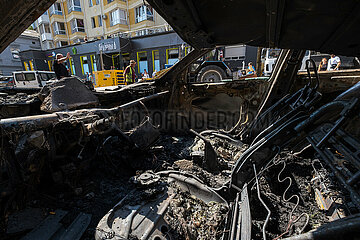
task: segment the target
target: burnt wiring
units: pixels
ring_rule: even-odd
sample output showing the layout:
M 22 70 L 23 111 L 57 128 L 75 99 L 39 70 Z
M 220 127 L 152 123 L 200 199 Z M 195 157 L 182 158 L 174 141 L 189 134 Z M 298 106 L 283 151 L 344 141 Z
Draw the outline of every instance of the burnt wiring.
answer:
M 331 194 L 335 192 L 331 190 L 331 189 L 333 185 L 332 181 L 327 177 L 326 170 L 324 173 L 325 168 L 324 166 L 319 159 L 315 159 L 311 164 L 313 169 L 315 173 L 314 177 L 311 179 L 311 183 L 314 184 L 318 181 L 319 187 L 320 187 L 322 192 L 326 194 L 328 194 L 328 196 L 333 202 L 337 202 L 338 199 L 341 199 L 341 202 L 346 202 L 344 197 L 340 195 L 336 194 Z M 342 207 L 347 210 L 347 212 L 351 213 L 352 212 L 350 208 L 349 208 L 347 204 L 343 204 Z M 319 164 L 320 168 L 319 170 L 315 165 L 315 163 Z
M 320 168 L 324 169 L 324 167 L 322 163 L 317 159 L 311 163 L 313 169 L 315 173 L 315 175 L 311 180 L 311 182 L 313 182 L 317 180 L 319 180 L 321 187 L 328 192 L 330 191 L 327 186 L 329 185 L 329 183 L 325 184 L 325 178 L 321 172 L 315 167 L 315 163 L 317 163 L 322 167 Z
M 287 233 L 289 232 L 291 226 L 305 216 L 306 220 L 304 226 L 300 229 L 299 234 L 303 232 L 309 221 L 309 215 L 306 213 L 301 213 L 297 218 L 293 215 L 295 210 L 299 204 L 300 200 L 299 196 L 294 194 L 288 198 L 286 198 L 286 194 L 292 185 L 292 179 L 288 176 L 282 179 L 280 179 L 281 174 L 282 174 L 286 167 L 287 166 L 285 161 L 280 161 L 273 164 L 278 165 L 283 162 L 283 167 L 280 171 L 277 177 L 279 183 L 284 183 L 287 179 L 289 182 L 288 186 L 285 190 L 282 196 L 282 200 L 285 202 L 289 202 L 290 200 L 294 198 L 296 199 L 296 203 L 292 209 L 289 215 L 289 222 L 286 231 L 281 234 L 272 240 L 276 240 L 279 239 Z
M 262 230 L 263 235 L 263 239 L 266 240 L 266 234 L 265 230 L 271 215 L 271 211 L 270 210 L 261 197 L 260 192 L 260 188 L 258 180 L 258 177 L 255 164 L 253 164 L 254 173 L 255 177 L 257 192 L 258 197 L 260 201 L 267 211 L 268 213 L 264 224 Z
M 272 160 L 267 163 L 264 168 L 259 171 L 258 176 L 260 176 L 266 171 L 274 166 L 275 166 L 276 159 L 278 155 L 279 155 L 281 150 L 279 149 L 281 148 L 277 147 L 277 152 L 275 156 L 274 156 Z M 250 185 L 255 179 L 255 177 L 251 179 L 248 184 Z M 253 189 L 256 183 L 257 182 L 254 182 L 251 188 L 252 189 Z

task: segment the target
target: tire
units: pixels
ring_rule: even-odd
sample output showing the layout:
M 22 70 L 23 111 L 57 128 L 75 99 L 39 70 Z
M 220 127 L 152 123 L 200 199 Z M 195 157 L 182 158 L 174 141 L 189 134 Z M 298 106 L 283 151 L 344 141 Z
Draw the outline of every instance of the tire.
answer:
M 224 70 L 223 69 L 219 67 L 214 65 L 210 65 L 205 67 L 200 70 L 197 76 L 197 82 L 221 82 L 223 78 L 224 79 L 226 78 L 226 74 Z

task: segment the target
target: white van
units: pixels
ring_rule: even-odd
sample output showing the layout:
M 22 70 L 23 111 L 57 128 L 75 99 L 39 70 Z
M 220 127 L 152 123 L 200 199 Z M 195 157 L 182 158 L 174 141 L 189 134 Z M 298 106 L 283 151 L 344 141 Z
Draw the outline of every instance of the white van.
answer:
M 267 49 L 263 49 L 262 56 L 262 60 L 264 64 L 264 76 L 269 76 L 271 75 L 276 63 L 278 57 L 279 57 L 281 50 L 282 49 L 275 49 L 265 48 Z M 302 64 L 299 70 L 300 71 L 305 71 L 306 69 L 306 60 L 309 59 L 310 59 L 310 52 L 311 51 L 307 50 L 302 61 Z
M 266 48 L 268 49 L 263 49 L 262 58 L 263 63 L 264 61 L 264 76 L 270 76 L 276 63 L 278 57 L 281 51 L 281 49 L 274 49 Z
M 20 71 L 18 72 L 13 72 L 14 82 L 14 88 L 21 89 L 34 89 L 41 88 L 47 84 L 49 82 L 56 80 L 56 76 L 54 72 L 46 71 Z

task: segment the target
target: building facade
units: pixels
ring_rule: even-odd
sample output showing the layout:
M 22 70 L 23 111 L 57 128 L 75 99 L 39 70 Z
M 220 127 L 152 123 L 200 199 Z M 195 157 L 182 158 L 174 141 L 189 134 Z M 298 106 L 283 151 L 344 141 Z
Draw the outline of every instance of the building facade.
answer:
M 0 55 L 0 75 L 7 76 L 11 75 L 13 71 L 31 70 L 35 70 L 34 63 L 34 59 L 27 59 L 27 62 L 25 64 L 21 62 L 20 53 L 22 51 L 28 51 L 26 50 L 34 51 L 41 50 L 41 47 L 38 33 L 31 30 L 27 30 L 22 34 L 3 51 Z
M 43 50 L 62 47 L 74 44 L 88 40 L 113 38 L 118 36 L 127 37 L 142 36 L 171 30 L 171 28 L 158 13 L 142 0 L 58 0 L 33 24 L 33 28 L 37 30 L 41 37 L 41 42 Z
M 174 32 L 165 32 L 150 35 L 126 38 L 119 37 L 100 40 L 90 41 L 84 43 L 47 50 L 35 50 L 24 51 L 20 53 L 23 64 L 28 64 L 32 60 L 35 70 L 52 70 L 53 61 L 57 53 L 61 53 L 65 56 L 69 51 L 71 55 L 71 59 L 66 62 L 67 66 L 72 75 L 75 75 L 85 79 L 87 73 L 94 73 L 94 71 L 116 69 L 123 70 L 129 63 L 131 59 L 137 61 L 136 73 L 140 77 L 145 68 L 150 75 L 155 71 L 159 71 L 167 67 L 167 65 L 172 65 L 187 54 L 191 48 Z

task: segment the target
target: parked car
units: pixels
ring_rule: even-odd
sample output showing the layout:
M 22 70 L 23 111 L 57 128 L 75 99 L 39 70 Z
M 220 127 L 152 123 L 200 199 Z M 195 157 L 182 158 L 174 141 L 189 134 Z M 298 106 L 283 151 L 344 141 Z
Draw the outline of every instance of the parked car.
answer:
M 47 82 L 51 81 L 56 80 L 56 76 L 54 72 L 44 71 L 21 71 L 19 72 L 15 72 L 13 73 L 14 83 L 14 88 L 19 89 L 32 89 L 41 88 L 47 84 Z
M 15 87 L 14 86 L 14 80 L 13 76 L 0 76 L 0 89 L 4 89 L 4 88 L 6 89 Z

